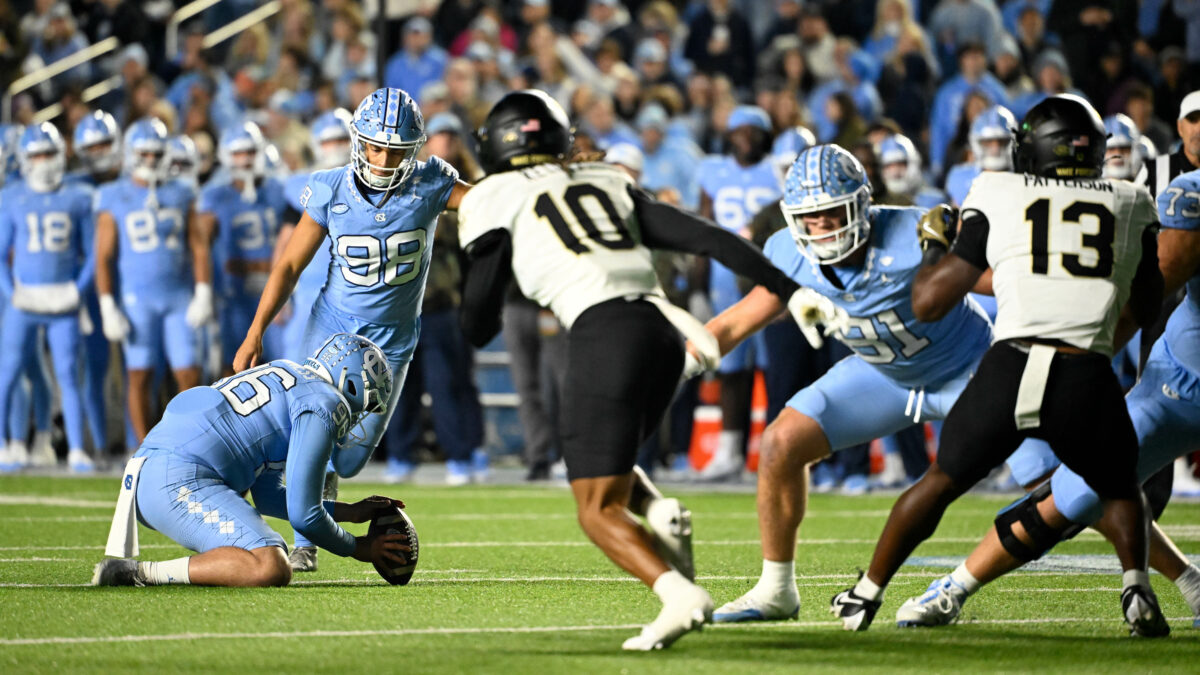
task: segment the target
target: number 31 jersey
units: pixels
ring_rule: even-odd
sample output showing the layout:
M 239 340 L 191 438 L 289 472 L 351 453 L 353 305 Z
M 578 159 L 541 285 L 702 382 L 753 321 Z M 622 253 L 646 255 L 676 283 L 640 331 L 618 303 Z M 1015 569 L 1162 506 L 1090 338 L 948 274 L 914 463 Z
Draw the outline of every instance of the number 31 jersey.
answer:
M 976 178 L 962 208 L 963 223 L 982 214 L 988 225 L 986 258 L 993 271 L 993 286 L 998 306 L 995 340 L 1025 337 L 1052 339 L 1111 356 L 1113 349 L 1113 334 L 1118 316 L 1130 294 L 1130 286 L 1142 255 L 1142 233 L 1158 221 L 1154 203 L 1146 189 L 1129 182 L 1109 179 L 1053 179 L 1024 174 L 986 172 Z
M 525 297 L 551 310 L 567 328 L 589 307 L 612 298 L 629 295 L 662 295 L 653 268 L 649 250 L 639 242 L 632 198 L 627 190 L 633 181 L 619 168 L 604 163 L 581 163 L 564 166 L 549 164 L 491 175 L 480 182 L 465 196 L 460 206 L 459 239 L 463 248 L 493 229 L 509 230 L 512 241 L 512 266 L 515 279 Z

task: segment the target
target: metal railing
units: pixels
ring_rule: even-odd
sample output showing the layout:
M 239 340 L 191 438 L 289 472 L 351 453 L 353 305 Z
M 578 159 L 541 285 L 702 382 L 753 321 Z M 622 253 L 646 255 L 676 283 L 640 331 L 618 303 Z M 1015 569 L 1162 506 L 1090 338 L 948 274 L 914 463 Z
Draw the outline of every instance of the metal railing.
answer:
M 17 79 L 9 86 L 0 99 L 0 119 L 6 124 L 11 122 L 12 110 L 12 100 L 16 95 L 28 90 L 58 75 L 82 64 L 109 53 L 120 47 L 120 42 L 114 37 L 110 37 L 80 50 Z
M 178 57 L 179 47 L 178 36 L 182 23 L 203 11 L 219 3 L 222 0 L 194 0 L 194 1 L 176 10 L 170 18 L 166 27 L 165 42 L 166 58 L 171 59 Z
M 269 18 L 280 11 L 282 6 L 280 0 L 273 0 L 264 4 L 258 8 L 234 20 L 206 35 L 203 40 L 203 48 L 210 48 Z
M 122 85 L 124 78 L 120 75 L 114 75 L 83 90 L 80 97 L 83 102 L 87 103 L 106 94 Z M 32 120 L 34 124 L 53 120 L 64 112 L 62 104 L 56 102 L 36 112 L 33 116 Z

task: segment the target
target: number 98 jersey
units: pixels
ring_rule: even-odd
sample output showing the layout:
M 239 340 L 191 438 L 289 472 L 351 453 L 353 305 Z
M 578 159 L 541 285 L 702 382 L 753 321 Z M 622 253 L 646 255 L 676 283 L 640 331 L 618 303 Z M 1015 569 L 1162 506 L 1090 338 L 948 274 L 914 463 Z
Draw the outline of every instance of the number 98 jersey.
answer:
M 986 261 L 993 268 L 993 286 L 998 306 L 995 340 L 1025 337 L 1052 339 L 1111 356 L 1113 349 L 1113 334 L 1118 316 L 1130 294 L 1130 285 L 1142 256 L 1142 233 L 1158 221 L 1155 205 L 1146 189 L 1126 181 L 1107 179 L 1053 179 L 1024 174 L 986 172 L 976 178 L 962 208 L 963 228 L 970 227 L 972 219 L 984 218 L 987 225 Z
M 662 295 L 651 261 L 650 251 L 640 243 L 632 197 L 627 193 L 632 181 L 621 169 L 609 164 L 588 162 L 568 165 L 544 164 L 517 171 L 504 172 L 487 177 L 469 191 L 460 205 L 459 240 L 463 248 L 494 228 L 508 230 L 512 239 L 512 267 L 517 284 L 526 297 L 551 310 L 568 329 L 588 307 L 613 298 L 629 295 Z
M 136 184 L 127 177 L 100 187 L 96 193 L 94 210 L 97 214 L 108 211 L 115 221 L 118 241 L 118 270 L 122 295 L 164 295 L 169 291 L 186 290 L 189 295 L 193 284 L 191 258 L 187 243 L 186 222 L 194 196 L 193 190 L 181 181 L 166 182 L 154 190 L 155 200 L 150 200 L 151 189 Z

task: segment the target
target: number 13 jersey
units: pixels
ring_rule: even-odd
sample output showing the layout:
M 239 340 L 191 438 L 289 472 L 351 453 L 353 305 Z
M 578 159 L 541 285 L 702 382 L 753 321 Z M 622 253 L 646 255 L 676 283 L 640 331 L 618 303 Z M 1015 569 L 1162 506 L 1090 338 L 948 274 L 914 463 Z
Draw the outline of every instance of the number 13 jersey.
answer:
M 1130 286 L 1142 255 L 1142 232 L 1158 223 L 1154 202 L 1145 189 L 1130 182 L 1108 179 L 1053 179 L 1024 174 L 984 172 L 974 182 L 961 210 L 964 229 L 981 222 L 987 225 L 986 262 L 993 270 L 993 287 L 999 308 L 994 332 L 996 340 L 1026 337 L 1058 340 L 1080 348 L 1111 355 L 1116 321 L 1130 293 Z
M 459 239 L 463 249 L 492 229 L 508 229 L 512 240 L 512 270 L 523 295 L 551 310 L 568 329 L 585 309 L 612 298 L 630 295 L 662 295 L 651 261 L 650 251 L 641 242 L 632 199 L 627 190 L 633 181 L 620 168 L 604 163 L 581 163 L 565 166 L 544 164 L 518 171 L 502 172 L 482 180 L 464 198 L 460 206 Z

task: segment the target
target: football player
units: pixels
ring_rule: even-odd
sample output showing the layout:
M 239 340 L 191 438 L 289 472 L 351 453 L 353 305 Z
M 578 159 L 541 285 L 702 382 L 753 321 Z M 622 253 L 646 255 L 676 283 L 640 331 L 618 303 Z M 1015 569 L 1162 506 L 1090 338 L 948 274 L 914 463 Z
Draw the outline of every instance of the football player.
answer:
M 1153 143 L 1143 137 L 1135 123 L 1126 115 L 1118 113 L 1104 119 L 1105 128 L 1108 133 L 1106 144 L 1107 152 L 1105 158 L 1104 177 L 1133 181 L 1140 183 L 1145 181 L 1144 167 L 1147 151 L 1153 152 Z M 1147 147 L 1143 142 L 1151 144 Z
M 124 178 L 100 187 L 96 196 L 96 282 L 103 333 L 109 340 L 122 342 L 128 378 L 128 409 L 133 432 L 139 444 L 150 428 L 150 393 L 155 367 L 166 357 L 180 391 L 198 385 L 200 376 L 196 333 L 188 317 L 211 311 L 211 290 L 202 288 L 206 281 L 193 271 L 193 260 L 208 260 L 207 243 L 195 235 L 197 229 L 186 227 L 195 193 L 183 182 L 166 180 L 165 155 L 168 137 L 165 125 L 155 118 L 144 118 L 133 123 L 124 134 Z M 121 302 L 114 294 L 119 286 Z
M 922 172 L 921 155 L 910 140 L 902 134 L 895 134 L 884 139 L 878 146 L 878 152 L 881 175 L 888 194 L 902 198 L 907 205 L 913 205 L 923 208 L 931 208 L 946 201 L 946 195 L 941 191 L 926 185 Z M 901 205 L 901 201 L 891 202 L 896 205 Z
M 818 145 L 801 152 L 787 174 L 781 208 L 788 227 L 772 235 L 763 249 L 769 259 L 803 287 L 802 331 L 816 349 L 823 344 L 818 328 L 823 325 L 826 335 L 835 335 L 854 352 L 792 398 L 762 435 L 757 503 L 763 555 L 762 576 L 753 589 L 715 611 L 715 622 L 776 620 L 796 617 L 800 608 L 794 566 L 797 531 L 807 506 L 808 466 L 835 452 L 900 431 L 918 422 L 945 418 L 993 337 L 989 322 L 973 300 L 959 301 L 940 321 L 919 321 L 911 302 L 911 286 L 921 261 L 916 225 L 926 211 L 913 207 L 873 207 L 870 184 L 861 164 L 850 152 L 836 145 Z M 774 320 L 785 307 L 763 289 L 754 289 L 740 302 L 711 320 L 707 325 L 724 353 Z M 1048 474 L 1058 461 L 1045 449 L 1023 448 L 1009 464 L 1022 485 Z
M 1015 139 L 1014 164 L 1019 173 L 993 173 L 977 178 L 963 206 L 960 231 L 925 220 L 919 233 L 926 255 L 911 292 L 916 315 L 933 321 L 956 307 L 989 266 L 999 307 L 995 340 L 945 422 L 936 463 L 895 503 L 868 570 L 853 587 L 834 596 L 830 608 L 848 630 L 866 630 L 881 603 L 883 591 L 893 574 L 918 544 L 933 533 L 946 507 L 1010 455 L 1027 436 L 1051 443 L 1058 457 L 1092 488 L 1111 526 L 1107 531 L 1124 571 L 1121 600 L 1123 615 L 1134 636 L 1159 637 L 1170 633 L 1146 574 L 1149 513 L 1136 476 L 1138 439 L 1110 364 L 1118 321 L 1123 310 L 1142 327 L 1154 321 L 1162 298 L 1163 280 L 1158 268 L 1155 235 L 1158 220 L 1150 194 L 1130 183 L 1102 178 L 1106 132 L 1098 113 L 1084 100 L 1071 94 L 1048 98 L 1029 111 Z M 996 521 L 999 538 L 1018 557 L 1036 557 L 1057 537 L 1038 507 L 1003 511 Z
M 186 135 L 176 135 L 169 139 L 166 152 L 166 174 L 168 180 L 180 180 L 198 192 L 199 186 L 200 157 L 198 149 L 193 139 Z
M 980 113 L 972 122 L 968 136 L 973 161 L 961 163 L 951 168 L 947 174 L 945 188 L 954 206 L 961 205 L 976 177 L 984 172 L 1013 171 L 1011 144 L 1017 124 L 1014 115 L 1004 106 L 996 105 Z
M 455 170 L 437 157 L 422 162 L 415 158 L 425 139 L 423 117 L 415 101 L 401 89 L 381 88 L 368 95 L 357 108 L 350 123 L 351 162 L 312 174 L 299 199 L 304 210 L 280 258 L 274 264 L 254 318 L 233 363 L 236 370 L 245 370 L 259 362 L 264 332 L 290 297 L 302 270 L 309 265 L 318 250 L 332 240 L 333 258 L 325 284 L 313 304 L 304 338 L 310 352 L 332 332 L 363 334 L 381 347 L 391 366 L 397 383 L 385 410 L 365 417 L 363 437 L 343 448 L 334 459 L 334 469 L 340 477 L 354 476 L 363 468 L 381 439 L 394 408 L 420 331 L 420 310 L 437 216 L 445 209 L 456 209 L 470 186 L 459 180 Z M 316 548 L 298 545 L 292 560 L 298 567 L 316 569 Z
M 1200 448 L 1200 170 L 1178 175 L 1157 199 L 1162 231 L 1158 238 L 1158 258 L 1166 292 L 1172 293 L 1184 286 L 1187 298 L 1172 313 L 1163 336 L 1154 344 L 1140 380 L 1124 399 L 1140 443 L 1137 477 L 1144 481 L 1179 456 Z M 1078 474 L 1063 466 L 1053 474 L 1048 491 L 1042 489 L 1010 506 L 1008 519 L 1042 518 L 1051 528 L 1039 533 L 1031 547 L 1013 538 L 1007 525 L 998 522 L 961 567 L 932 583 L 924 595 L 907 600 L 897 613 L 897 620 L 908 626 L 941 626 L 955 621 L 965 600 L 985 584 L 1031 560 L 1038 558 L 1059 541 L 1079 531 L 1080 526 L 1090 524 L 1107 534 L 1108 522 L 1098 520 L 1100 499 Z M 1151 531 L 1150 565 L 1176 584 L 1195 617 L 1195 626 L 1200 628 L 1200 569 L 1186 559 L 1155 524 Z M 1123 321 L 1115 340 L 1127 339 L 1133 328 Z
M 0 214 L 0 289 L 10 300 L 0 332 L 0 400 L 6 407 L 12 390 L 26 363 L 37 363 L 41 343 L 39 332 L 44 329 L 51 350 L 69 448 L 68 463 L 73 471 L 92 471 L 93 462 L 84 449 L 84 414 L 79 373 L 81 299 L 94 280 L 94 260 L 85 242 L 92 237 L 91 190 L 81 186 L 64 184 L 67 145 L 55 126 L 44 122 L 25 129 L 17 149 L 22 179 L 4 189 Z M 53 466 L 57 460 L 49 444 L 34 443 L 35 463 Z M 100 448 L 104 439 L 98 438 L 93 441 Z M 16 465 L 19 458 L 9 457 L 9 461 Z
M 222 363 L 227 375 L 232 373 L 233 357 L 246 334 L 268 278 L 278 229 L 286 206 L 283 183 L 267 174 L 266 141 L 255 122 L 244 121 L 222 133 L 218 146 L 218 158 L 225 173 L 223 178 L 211 182 L 202 189 L 196 203 L 194 224 L 199 236 L 211 242 L 212 260 L 197 261 L 197 296 L 212 294 L 210 283 L 214 281 L 220 290 L 219 304 Z M 206 323 L 209 317 L 198 314 L 187 318 L 196 329 Z
M 730 113 L 727 124 L 730 155 L 709 157 L 701 161 L 696 173 L 700 188 L 700 214 L 728 230 L 749 238 L 749 226 L 754 215 L 781 197 L 781 176 L 771 153 L 772 145 L 770 117 L 757 106 L 739 106 Z M 721 380 L 720 397 L 723 427 L 713 457 L 703 471 L 701 477 L 716 479 L 740 475 L 743 464 L 742 450 L 749 420 L 750 396 L 755 366 L 765 367 L 766 348 L 760 336 L 724 356 L 718 371 Z M 717 262 L 708 262 L 709 294 L 713 312 L 721 312 L 743 298 L 736 276 L 731 270 Z
M 176 396 L 127 466 L 107 553 L 135 557 L 137 520 L 198 554 L 165 562 L 140 562 L 132 557 L 110 557 L 96 565 L 92 583 L 99 586 L 137 586 L 179 584 L 219 586 L 284 586 L 292 578 L 284 541 L 263 519 L 264 515 L 284 519 L 318 545 L 340 556 L 351 556 L 360 561 L 405 563 L 406 534 L 356 538 L 336 523 L 369 521 L 379 510 L 400 503 L 376 496 L 353 504 L 322 501 L 325 468 L 367 414 L 384 412 L 393 382 L 390 368 L 381 350 L 364 337 L 341 333 L 330 336 L 303 364 L 280 359 Z M 253 494 L 254 507 L 242 496 Z
M 459 239 L 469 258 L 462 309 L 462 329 L 476 346 L 486 344 L 499 330 L 505 289 L 513 276 L 523 295 L 552 310 L 569 332 L 567 363 L 561 417 L 563 454 L 582 529 L 614 562 L 653 589 L 664 603 L 659 616 L 622 646 L 630 650 L 662 649 L 711 618 L 712 602 L 707 592 L 695 584 L 690 544 L 691 515 L 677 500 L 664 498 L 634 466 L 638 445 L 656 428 L 670 401 L 686 362 L 681 332 L 703 343 L 696 358 L 711 369 L 719 359 L 716 348 L 697 320 L 668 302 L 655 276 L 649 249 L 660 248 L 715 256 L 734 270 L 768 286 L 782 298 L 791 298 L 798 288 L 742 238 L 657 201 L 634 186 L 626 171 L 603 162 L 566 163 L 573 139 L 565 110 L 543 91 L 529 90 L 508 94 L 494 106 L 478 133 L 481 163 L 489 175 L 464 198 L 460 211 Z M 646 516 L 652 535 L 630 516 L 630 510 Z

